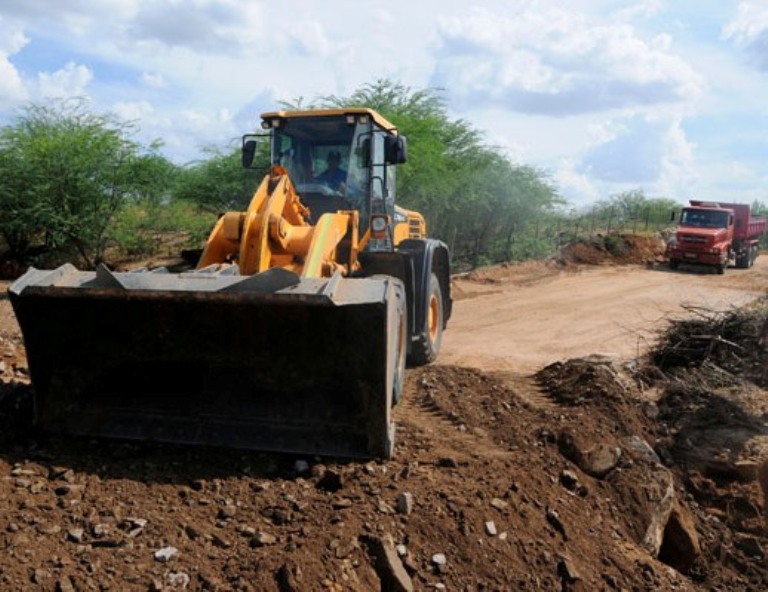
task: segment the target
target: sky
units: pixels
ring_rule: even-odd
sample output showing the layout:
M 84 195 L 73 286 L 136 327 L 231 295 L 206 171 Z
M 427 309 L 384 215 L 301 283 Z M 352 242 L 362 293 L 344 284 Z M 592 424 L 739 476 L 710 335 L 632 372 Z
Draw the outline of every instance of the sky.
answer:
M 379 79 L 390 79 L 413 90 L 438 89 L 451 119 L 463 119 L 483 134 L 483 142 L 505 154 L 513 163 L 539 168 L 567 202 L 578 208 L 626 191 L 643 191 L 647 197 L 768 202 L 768 2 L 715 0 L 387 0 L 264 1 L 249 0 L 0 0 L 0 125 L 12 124 L 26 106 L 66 97 L 85 97 L 94 113 L 110 113 L 139 124 L 139 142 L 164 141 L 162 153 L 180 165 L 205 157 L 204 147 L 226 147 L 258 126 L 259 114 L 302 99 L 306 104 L 328 95 L 344 96 Z

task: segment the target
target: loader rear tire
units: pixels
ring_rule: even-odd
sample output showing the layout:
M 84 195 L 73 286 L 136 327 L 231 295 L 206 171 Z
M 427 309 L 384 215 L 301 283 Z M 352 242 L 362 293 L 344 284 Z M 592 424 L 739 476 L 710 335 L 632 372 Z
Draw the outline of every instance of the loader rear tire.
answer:
M 412 344 L 412 350 L 409 359 L 410 363 L 415 366 L 421 366 L 431 363 L 437 358 L 441 345 L 444 321 L 443 316 L 443 297 L 440 283 L 436 275 L 432 272 L 430 281 L 426 304 L 426 317 L 424 327 Z

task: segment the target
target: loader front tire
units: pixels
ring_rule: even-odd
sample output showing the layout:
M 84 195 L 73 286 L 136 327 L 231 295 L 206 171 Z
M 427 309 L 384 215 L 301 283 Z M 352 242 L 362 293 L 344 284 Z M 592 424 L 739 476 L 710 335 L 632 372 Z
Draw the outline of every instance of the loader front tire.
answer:
M 408 330 L 407 329 L 407 315 L 405 297 L 403 290 L 399 291 L 398 314 L 398 328 L 394 368 L 392 396 L 392 407 L 400 402 L 403 393 L 405 376 L 407 341 Z
M 431 363 L 437 358 L 441 345 L 444 321 L 443 316 L 443 297 L 440 283 L 436 275 L 432 272 L 427 295 L 425 322 L 422 330 L 417 336 L 412 345 L 412 350 L 409 359 L 410 363 L 415 366 L 421 366 Z

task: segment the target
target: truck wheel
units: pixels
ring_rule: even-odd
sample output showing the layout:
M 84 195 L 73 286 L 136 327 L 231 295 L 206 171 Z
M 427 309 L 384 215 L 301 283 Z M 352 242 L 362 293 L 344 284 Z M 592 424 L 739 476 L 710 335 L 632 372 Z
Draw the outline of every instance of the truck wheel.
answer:
M 670 259 L 669 261 L 669 265 L 670 269 L 675 270 L 679 268 L 680 261 L 676 259 Z
M 727 267 L 727 263 L 723 263 L 716 266 L 716 272 L 719 276 L 724 274 Z
M 436 275 L 432 272 L 427 297 L 426 317 L 424 327 L 413 343 L 409 361 L 412 365 L 419 366 L 428 364 L 435 360 L 439 352 L 442 339 L 443 323 L 443 298 L 440 283 Z

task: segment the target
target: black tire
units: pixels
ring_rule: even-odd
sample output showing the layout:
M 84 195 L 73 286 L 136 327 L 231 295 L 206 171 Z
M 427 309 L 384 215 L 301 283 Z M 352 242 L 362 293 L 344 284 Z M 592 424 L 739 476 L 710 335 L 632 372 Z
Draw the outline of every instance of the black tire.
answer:
M 676 259 L 670 259 L 669 264 L 670 269 L 674 270 L 678 270 L 680 262 Z
M 431 363 L 437 358 L 441 345 L 444 321 L 443 298 L 440 282 L 435 274 L 431 272 L 429 287 L 426 297 L 426 315 L 424 326 L 413 342 L 411 354 L 408 359 L 412 366 L 421 366 Z
M 727 263 L 722 263 L 724 264 L 717 265 L 716 268 L 716 272 L 719 276 L 724 274 L 727 267 Z

